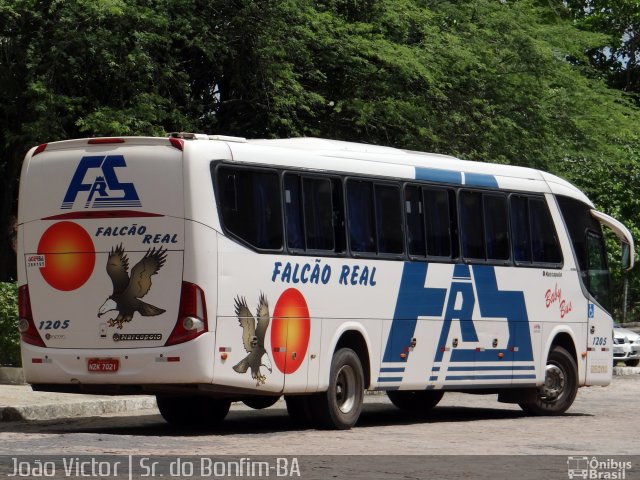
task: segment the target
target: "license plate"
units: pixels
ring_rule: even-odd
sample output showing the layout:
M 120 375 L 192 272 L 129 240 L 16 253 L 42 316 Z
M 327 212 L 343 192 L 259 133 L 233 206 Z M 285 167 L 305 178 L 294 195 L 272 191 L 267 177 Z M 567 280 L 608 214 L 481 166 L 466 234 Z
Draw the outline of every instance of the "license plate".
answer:
M 118 372 L 119 366 L 119 359 L 115 358 L 88 358 L 88 372 L 110 373 Z
M 622 348 L 620 347 L 614 347 L 614 353 L 617 354 L 622 354 L 624 353 Z

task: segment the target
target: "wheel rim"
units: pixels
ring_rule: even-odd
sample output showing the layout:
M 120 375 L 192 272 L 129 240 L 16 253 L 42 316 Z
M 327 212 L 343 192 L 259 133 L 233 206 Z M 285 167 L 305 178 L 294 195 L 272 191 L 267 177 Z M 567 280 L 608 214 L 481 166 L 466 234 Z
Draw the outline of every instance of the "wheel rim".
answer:
M 345 365 L 340 368 L 336 377 L 336 384 L 335 393 L 336 403 L 340 411 L 345 414 L 350 412 L 354 407 L 356 400 L 356 390 L 355 386 L 356 382 L 356 377 L 354 369 L 350 365 Z
M 559 365 L 553 364 L 549 364 L 546 366 L 545 381 L 541 391 L 541 395 L 545 401 L 554 401 L 561 397 L 565 390 L 566 380 L 566 376 L 564 370 Z

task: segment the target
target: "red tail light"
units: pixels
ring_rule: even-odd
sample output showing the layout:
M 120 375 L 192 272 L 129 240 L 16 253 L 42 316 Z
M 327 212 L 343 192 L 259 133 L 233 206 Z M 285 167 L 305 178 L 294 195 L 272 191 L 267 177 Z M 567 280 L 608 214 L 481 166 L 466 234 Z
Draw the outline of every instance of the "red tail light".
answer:
M 189 341 L 208 331 L 207 312 L 204 293 L 202 289 L 196 285 L 186 282 L 182 283 L 181 297 L 178 318 L 175 326 L 170 336 L 164 346 L 173 345 Z
M 37 147 L 36 148 L 32 156 L 32 157 L 37 155 L 40 153 L 44 152 L 47 147 L 48 144 L 46 143 L 42 144 L 41 144 Z
M 177 138 L 169 138 L 171 145 L 181 151 L 183 151 L 184 147 L 184 140 Z
M 19 328 L 22 340 L 26 343 L 42 347 L 46 347 L 34 323 L 31 307 L 29 291 L 27 285 L 22 285 L 18 290 L 19 316 Z

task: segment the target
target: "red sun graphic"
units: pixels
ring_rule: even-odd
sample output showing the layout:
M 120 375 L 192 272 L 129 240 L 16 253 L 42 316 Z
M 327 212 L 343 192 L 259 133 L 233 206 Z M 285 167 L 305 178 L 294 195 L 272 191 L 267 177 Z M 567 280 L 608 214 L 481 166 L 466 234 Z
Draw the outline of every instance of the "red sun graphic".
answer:
M 278 351 L 273 351 L 274 363 L 281 372 L 285 374 L 295 373 L 305 359 L 310 337 L 310 324 L 309 311 L 304 297 L 296 288 L 289 288 L 279 297 L 274 310 L 272 319 L 271 340 L 272 347 L 287 347 Z M 296 354 L 294 359 L 293 352 Z
M 67 221 L 63 221 L 50 226 L 43 234 L 38 245 L 37 253 L 45 256 L 45 266 L 39 268 L 46 282 L 54 288 L 63 291 L 72 291 L 82 286 L 88 280 L 92 273 L 95 265 L 95 258 L 94 245 L 88 233 L 82 227 L 75 223 Z

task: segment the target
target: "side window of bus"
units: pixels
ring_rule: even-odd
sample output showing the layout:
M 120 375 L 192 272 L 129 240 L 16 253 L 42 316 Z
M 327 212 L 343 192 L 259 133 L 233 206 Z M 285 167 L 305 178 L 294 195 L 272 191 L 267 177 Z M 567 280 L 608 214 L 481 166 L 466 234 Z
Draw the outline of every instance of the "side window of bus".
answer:
M 509 227 L 506 196 L 501 194 L 486 193 L 463 190 L 460 193 L 460 217 L 462 236 L 462 253 L 464 258 L 472 260 L 483 260 L 503 263 L 507 262 L 510 258 Z
M 408 252 L 410 256 L 424 258 L 426 254 L 425 225 L 422 193 L 422 188 L 418 186 L 408 185 L 405 188 L 405 214 L 407 229 L 407 242 Z
M 456 229 L 457 223 L 455 204 L 455 194 L 453 190 L 439 188 L 423 187 L 408 185 L 405 189 L 405 216 L 407 224 L 407 242 L 409 254 L 414 257 L 423 258 L 427 257 L 442 258 L 456 258 L 458 254 Z
M 373 184 L 370 182 L 351 179 L 347 181 L 347 202 L 348 228 L 351 251 L 358 253 L 376 253 L 376 243 L 374 202 L 373 191 Z
M 533 262 L 537 263 L 558 264 L 562 262 L 562 257 L 557 236 L 552 219 L 545 200 L 529 198 L 529 210 L 531 226 L 532 256 Z
M 512 195 L 510 199 L 511 215 L 511 225 L 513 241 L 513 251 L 515 263 L 524 265 L 531 264 L 558 265 L 562 263 L 562 256 L 556 232 L 546 201 L 542 198 L 518 195 Z
M 322 177 L 308 177 L 290 173 L 285 173 L 284 178 L 284 195 L 287 244 L 290 249 L 294 251 L 316 250 L 331 251 L 335 250 L 334 233 L 334 188 L 330 179 Z
M 348 222 L 350 243 L 352 252 L 374 254 L 392 254 L 399 255 L 404 252 L 404 241 L 402 225 L 400 187 L 395 185 L 350 179 L 347 183 L 347 200 Z
M 301 181 L 299 175 L 288 174 L 284 174 L 284 196 L 285 216 L 287 243 L 289 249 L 303 251 L 306 247 L 304 229 L 304 222 Z
M 279 178 L 275 172 L 234 168 L 230 167 L 220 167 L 217 174 L 218 180 L 218 189 L 222 221 L 225 228 L 234 235 L 256 248 L 268 250 L 280 250 L 283 242 Z
M 465 259 L 472 259 L 485 260 L 485 242 L 483 220 L 482 195 L 480 192 L 466 191 L 461 191 L 459 196 L 460 212 L 460 218 L 462 237 L 462 254 Z
M 377 233 L 378 253 L 389 254 L 402 254 L 404 251 L 404 242 L 402 224 L 400 190 L 399 185 L 375 184 L 375 204 Z
M 303 177 L 304 206 L 306 246 L 307 250 L 317 250 L 334 251 L 334 240 L 332 188 L 330 179 L 317 177 Z

